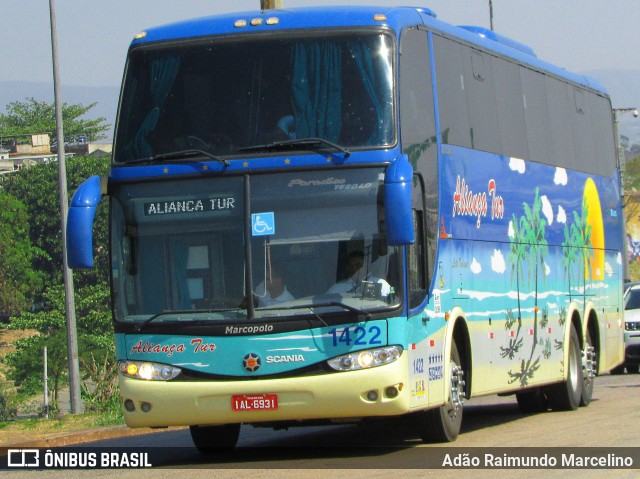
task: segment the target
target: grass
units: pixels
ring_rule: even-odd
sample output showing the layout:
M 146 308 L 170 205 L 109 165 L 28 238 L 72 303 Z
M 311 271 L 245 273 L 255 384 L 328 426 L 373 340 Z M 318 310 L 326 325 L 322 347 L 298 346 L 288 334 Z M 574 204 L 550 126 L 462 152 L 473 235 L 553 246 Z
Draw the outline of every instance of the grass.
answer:
M 24 418 L 12 421 L 0 422 L 0 446 L 9 444 L 48 438 L 57 435 L 101 427 L 114 424 L 105 419 L 103 414 L 92 412 L 76 415 L 68 415 L 58 418 Z M 117 422 L 116 424 L 122 424 L 122 422 Z
M 0 395 L 0 399 L 9 400 L 4 406 L 13 407 L 20 405 L 22 412 L 29 411 L 28 416 L 20 415 L 15 419 L 0 421 L 0 446 L 13 443 L 46 438 L 56 435 L 100 427 L 104 427 L 124 424 L 119 395 L 115 394 L 108 400 L 99 404 L 94 402 L 87 398 L 83 398 L 86 413 L 81 414 L 47 418 L 41 417 L 34 417 L 41 408 L 42 397 L 26 398 L 17 393 L 12 382 L 7 379 L 7 366 L 4 360 L 5 356 L 14 350 L 13 343 L 17 340 L 37 333 L 35 331 L 13 330 L 0 327 Z

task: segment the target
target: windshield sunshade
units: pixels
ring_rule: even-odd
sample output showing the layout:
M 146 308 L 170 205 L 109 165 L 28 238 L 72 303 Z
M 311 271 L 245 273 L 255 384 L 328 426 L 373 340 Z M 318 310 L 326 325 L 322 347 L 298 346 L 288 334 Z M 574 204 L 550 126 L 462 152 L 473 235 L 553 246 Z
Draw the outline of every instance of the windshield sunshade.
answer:
M 283 148 L 309 150 L 309 142 L 291 143 L 290 140 L 320 139 L 332 150 L 366 146 L 386 146 L 394 143 L 391 54 L 393 40 L 383 33 L 362 33 L 296 38 L 277 37 L 273 39 L 211 40 L 135 48 L 130 53 L 119 116 L 114 161 L 120 163 L 148 161 L 182 151 L 199 150 L 215 156 L 234 155 L 253 148 L 288 141 Z M 278 150 L 272 146 L 267 151 Z

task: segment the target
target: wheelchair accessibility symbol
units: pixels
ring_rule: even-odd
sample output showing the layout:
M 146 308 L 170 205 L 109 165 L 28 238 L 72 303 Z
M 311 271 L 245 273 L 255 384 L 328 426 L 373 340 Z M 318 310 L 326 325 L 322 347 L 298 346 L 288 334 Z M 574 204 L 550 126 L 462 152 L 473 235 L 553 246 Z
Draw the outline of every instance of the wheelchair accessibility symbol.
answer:
M 252 236 L 260 236 L 275 235 L 275 218 L 273 212 L 266 212 L 260 213 L 252 214 L 251 218 L 252 222 Z

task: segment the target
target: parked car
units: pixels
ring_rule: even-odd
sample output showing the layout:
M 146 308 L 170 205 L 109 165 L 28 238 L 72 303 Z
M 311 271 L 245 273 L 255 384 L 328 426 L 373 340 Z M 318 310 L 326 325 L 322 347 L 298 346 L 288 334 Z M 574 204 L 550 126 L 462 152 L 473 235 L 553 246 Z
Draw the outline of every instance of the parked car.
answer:
M 622 374 L 626 367 L 627 373 L 638 373 L 640 368 L 640 282 L 625 283 L 624 297 L 623 300 L 624 304 L 625 328 L 625 359 L 623 364 L 615 368 L 610 372 L 613 374 Z

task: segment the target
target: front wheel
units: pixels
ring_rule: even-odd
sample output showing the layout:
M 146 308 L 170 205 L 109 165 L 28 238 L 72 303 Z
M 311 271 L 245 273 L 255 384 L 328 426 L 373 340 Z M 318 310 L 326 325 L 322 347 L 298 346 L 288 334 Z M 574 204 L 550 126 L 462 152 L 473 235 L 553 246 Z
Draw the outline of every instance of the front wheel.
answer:
M 423 441 L 428 442 L 451 442 L 455 440 L 459 434 L 461 427 L 463 415 L 463 404 L 465 396 L 465 389 L 464 372 L 461 366 L 461 361 L 455 341 L 452 345 L 450 363 L 450 383 L 449 400 L 441 407 L 420 412 L 416 414 L 418 432 Z
M 207 454 L 212 454 L 228 452 L 234 449 L 238 441 L 240 432 L 241 424 L 225 424 L 227 425 L 209 426 L 190 426 L 190 432 L 195 446 L 200 453 Z

